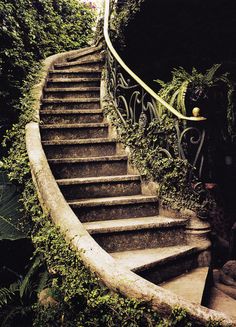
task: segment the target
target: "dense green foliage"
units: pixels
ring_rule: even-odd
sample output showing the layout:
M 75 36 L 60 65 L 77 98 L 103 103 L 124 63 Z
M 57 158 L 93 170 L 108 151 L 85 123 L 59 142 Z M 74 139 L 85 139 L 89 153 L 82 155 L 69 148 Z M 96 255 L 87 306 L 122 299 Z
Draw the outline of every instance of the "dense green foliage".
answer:
M 74 0 L 16 0 L 0 0 L 0 36 L 1 40 L 0 51 L 0 82 L 1 86 L 0 95 L 1 121 L 6 121 L 10 122 L 14 120 L 18 117 L 19 103 L 19 99 L 22 95 L 22 88 L 27 81 L 26 89 L 32 80 L 32 74 L 38 69 L 40 60 L 52 54 L 66 50 L 75 49 L 85 46 L 91 38 L 94 18 L 94 11 L 87 5 Z
M 111 12 L 113 13 L 112 18 L 110 24 L 110 29 L 112 33 L 112 37 L 114 42 L 116 42 L 117 47 L 125 47 L 124 34 L 124 32 L 128 25 L 130 21 L 134 19 L 136 13 L 139 12 L 141 5 L 144 1 L 145 0 L 129 0 L 131 1 L 119 2 L 114 2 L 113 0 L 113 6 L 112 4 Z

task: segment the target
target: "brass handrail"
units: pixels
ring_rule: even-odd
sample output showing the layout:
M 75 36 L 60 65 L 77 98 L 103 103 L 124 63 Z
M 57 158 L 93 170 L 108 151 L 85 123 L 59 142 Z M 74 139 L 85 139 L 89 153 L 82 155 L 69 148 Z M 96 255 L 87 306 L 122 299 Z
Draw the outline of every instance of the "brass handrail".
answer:
M 116 51 L 111 42 L 108 31 L 109 27 L 110 5 L 110 0 L 105 0 L 104 22 L 103 30 L 106 43 L 108 48 L 114 57 L 120 65 L 133 79 L 157 101 L 162 104 L 165 108 L 175 115 L 177 118 L 185 120 L 194 121 L 203 121 L 207 119 L 204 117 L 193 117 L 195 116 L 189 117 L 185 116 L 175 109 L 165 101 L 159 96 L 132 71 L 125 63 Z

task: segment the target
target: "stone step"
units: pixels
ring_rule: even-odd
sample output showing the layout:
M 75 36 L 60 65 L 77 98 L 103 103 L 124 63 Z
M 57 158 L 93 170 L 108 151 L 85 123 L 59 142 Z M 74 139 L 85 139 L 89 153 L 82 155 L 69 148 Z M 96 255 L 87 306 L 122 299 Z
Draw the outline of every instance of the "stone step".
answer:
M 71 158 L 83 157 L 83 158 L 99 156 L 116 155 L 116 139 L 111 139 L 103 138 L 101 139 L 91 139 L 69 140 L 43 141 L 42 142 L 46 155 L 48 159 Z
M 204 300 L 205 293 L 208 287 L 208 281 L 209 267 L 199 267 L 192 270 L 177 277 L 175 277 L 159 285 L 160 286 L 191 302 L 198 304 L 203 304 Z
M 127 156 L 121 156 L 115 155 L 117 156 L 90 157 L 92 158 L 69 158 L 53 159 L 49 159 L 49 164 L 56 179 L 70 178 L 83 177 L 108 176 L 123 175 L 127 174 Z
M 78 61 L 82 62 L 87 60 L 91 60 L 104 61 L 104 56 L 102 52 L 103 51 L 99 51 L 91 54 L 87 54 L 81 57 L 78 57 L 78 58 L 71 61 L 65 61 L 68 63 L 78 62 Z
M 198 250 L 196 246 L 190 245 L 177 245 L 165 247 L 151 248 L 136 250 L 113 252 L 110 253 L 113 258 L 117 261 L 119 265 L 122 265 L 155 284 L 159 284 L 169 279 L 177 276 L 198 266 L 197 258 Z
M 48 109 L 59 109 L 64 110 L 68 109 L 70 110 L 77 109 L 75 110 L 84 109 L 100 109 L 100 98 L 82 98 L 76 99 L 72 98 L 68 99 L 63 99 L 57 98 L 59 99 L 42 99 L 41 102 L 41 110 Z
M 186 238 L 184 233 L 185 227 L 187 221 L 184 219 L 176 219 L 159 216 L 152 217 L 134 218 L 90 222 L 84 223 L 84 226 L 102 248 L 109 252 L 130 250 L 137 249 L 151 248 L 171 246 L 181 243 L 182 244 L 186 243 Z
M 65 88 L 45 88 L 44 91 L 44 99 L 67 99 L 92 98 L 99 98 L 100 94 L 100 87 L 83 87 L 71 88 L 67 88 L 63 87 Z
M 84 199 L 72 201 L 73 200 L 67 201 L 76 214 L 82 223 L 83 222 L 96 221 L 112 219 L 119 219 L 141 217 L 150 216 L 154 216 L 158 214 L 158 200 L 156 196 L 138 195 L 131 196 L 127 196 L 113 197 L 104 198 Z
M 56 180 L 64 196 L 67 200 L 91 198 L 98 197 L 96 198 L 109 197 L 120 196 L 135 195 L 140 194 L 141 190 L 141 183 L 139 175 L 123 175 L 119 176 L 105 176 L 97 177 L 75 178 L 64 179 Z
M 209 301 L 208 306 L 210 309 L 219 311 L 224 313 L 230 317 L 231 317 L 232 321 L 236 322 L 236 300 L 233 298 L 229 296 L 219 289 L 215 287 L 212 287 L 209 296 Z
M 48 78 L 47 81 L 46 86 L 47 84 L 47 88 L 63 88 L 63 87 L 67 88 L 86 87 L 98 87 L 100 84 L 100 78 Z
M 92 69 L 84 67 L 80 67 L 82 68 L 62 70 L 49 70 L 48 77 L 49 78 L 67 78 L 71 79 L 76 78 L 76 79 L 81 78 L 101 78 L 101 69 Z
M 54 64 L 54 69 L 57 70 L 57 69 L 61 70 L 80 67 L 92 68 L 92 69 L 96 68 L 101 69 L 104 64 L 103 59 L 101 55 L 94 55 L 89 58 L 87 56 L 78 60 L 71 62 L 64 62 L 56 64 Z
M 108 123 L 86 123 L 82 124 L 49 124 L 41 125 L 40 127 L 42 140 L 71 140 L 75 139 L 104 138 L 108 136 Z
M 95 54 L 100 52 L 102 50 L 102 46 L 96 46 L 98 47 L 93 46 L 92 47 L 84 48 L 84 50 L 82 49 L 76 54 L 68 57 L 66 60 L 68 62 L 75 61 L 73 60 L 78 60 L 80 58 L 87 57 L 89 55 Z
M 103 114 L 103 110 L 98 109 L 84 110 L 83 109 L 79 110 L 64 110 L 52 109 L 46 110 L 46 109 L 40 111 L 40 120 L 45 124 L 71 124 L 92 123 L 98 123 L 102 122 L 104 118 Z

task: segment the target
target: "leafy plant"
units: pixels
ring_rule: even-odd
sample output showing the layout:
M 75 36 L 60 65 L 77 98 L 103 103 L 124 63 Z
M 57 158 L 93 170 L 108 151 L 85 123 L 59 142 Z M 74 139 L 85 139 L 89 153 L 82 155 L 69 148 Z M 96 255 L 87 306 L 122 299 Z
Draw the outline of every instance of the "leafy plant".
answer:
M 228 73 L 217 75 L 218 71 L 222 64 L 215 64 L 204 73 L 200 73 L 194 67 L 190 75 L 183 67 L 175 68 L 172 72 L 172 81 L 166 83 L 158 79 L 154 80 L 162 87 L 157 94 L 184 115 L 188 115 L 186 106 L 187 96 L 194 103 L 202 99 L 210 97 L 209 92 L 209 90 L 219 85 L 223 85 L 226 90 L 227 103 L 226 108 L 223 107 L 218 110 L 227 111 L 228 133 L 232 136 L 235 122 L 235 117 L 233 101 L 234 83 L 230 78 Z M 158 102 L 159 109 L 163 109 L 162 105 Z M 218 106 L 221 106 L 220 101 L 218 101 Z M 209 115 L 206 111 L 204 114 Z
M 0 289 L 0 322 L 2 327 L 9 326 L 13 326 L 17 324 L 22 325 L 30 326 L 33 312 L 33 303 L 37 302 L 37 294 L 48 285 L 49 275 L 45 268 L 43 269 L 44 264 L 42 260 L 39 256 L 36 256 L 33 261 L 28 271 L 23 279 L 19 279 L 15 282 L 11 284 L 7 287 Z

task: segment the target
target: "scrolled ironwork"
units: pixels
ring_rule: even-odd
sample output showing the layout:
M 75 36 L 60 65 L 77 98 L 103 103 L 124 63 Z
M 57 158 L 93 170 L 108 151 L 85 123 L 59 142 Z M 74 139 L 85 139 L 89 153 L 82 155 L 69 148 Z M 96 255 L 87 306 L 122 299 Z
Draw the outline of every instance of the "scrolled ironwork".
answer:
M 151 122 L 155 119 L 162 124 L 164 115 L 171 119 L 175 127 L 175 138 L 176 143 L 173 148 L 178 150 L 170 149 L 170 141 L 161 128 L 156 133 L 164 139 L 160 143 L 161 145 L 158 151 L 168 158 L 179 158 L 188 161 L 192 167 L 189 183 L 194 178 L 202 179 L 205 164 L 205 153 L 206 134 L 204 122 L 205 118 L 198 115 L 187 117 L 183 115 L 168 104 L 162 99 L 128 68 L 112 46 L 108 33 L 108 20 L 109 12 L 106 6 L 104 30 L 104 34 L 107 45 L 107 54 L 106 59 L 108 91 L 110 97 L 123 122 L 125 125 L 128 121 L 133 124 L 137 123 L 142 130 L 148 129 Z

